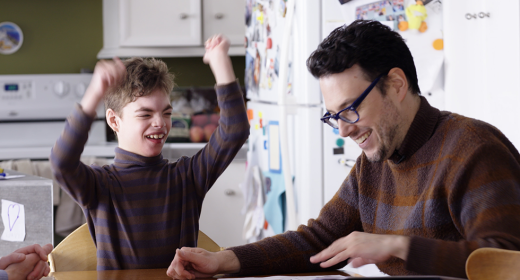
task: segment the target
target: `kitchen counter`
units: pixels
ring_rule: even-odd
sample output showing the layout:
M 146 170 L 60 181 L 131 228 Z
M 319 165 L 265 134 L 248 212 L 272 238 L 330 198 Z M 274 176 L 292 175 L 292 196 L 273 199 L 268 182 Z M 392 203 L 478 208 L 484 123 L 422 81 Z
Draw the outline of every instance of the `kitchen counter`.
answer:
M 52 147 L 48 146 L 44 146 L 40 147 L 20 147 L 0 148 L 0 160 L 25 159 L 48 159 Z M 163 148 L 163 157 L 171 160 L 176 159 L 182 156 L 192 156 L 205 146 L 207 143 L 166 143 Z M 117 145 L 115 142 L 108 142 L 103 145 L 86 145 L 84 151 L 82 154 L 83 157 L 96 157 L 113 158 L 115 155 L 114 150 Z M 235 158 L 235 160 L 246 160 L 247 150 L 248 146 L 246 142 Z

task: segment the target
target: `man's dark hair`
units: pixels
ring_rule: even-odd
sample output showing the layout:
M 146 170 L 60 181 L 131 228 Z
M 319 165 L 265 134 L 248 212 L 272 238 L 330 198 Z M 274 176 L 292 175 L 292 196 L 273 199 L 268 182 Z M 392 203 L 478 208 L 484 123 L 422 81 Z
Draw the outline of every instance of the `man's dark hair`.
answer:
M 395 67 L 402 69 L 406 76 L 409 84 L 409 88 L 414 93 L 419 94 L 420 92 L 415 65 L 411 54 L 404 40 L 398 33 L 393 31 L 388 27 L 377 21 L 367 20 L 356 20 L 351 25 L 338 27 L 327 36 L 314 52 L 310 56 L 307 61 L 307 66 L 312 75 L 317 78 L 333 74 L 340 73 L 356 64 L 360 66 L 365 73 L 367 80 L 371 81 L 381 74 L 386 74 L 391 69 Z M 382 82 L 378 83 L 378 87 L 384 95 L 385 92 L 384 88 L 386 75 L 381 78 Z

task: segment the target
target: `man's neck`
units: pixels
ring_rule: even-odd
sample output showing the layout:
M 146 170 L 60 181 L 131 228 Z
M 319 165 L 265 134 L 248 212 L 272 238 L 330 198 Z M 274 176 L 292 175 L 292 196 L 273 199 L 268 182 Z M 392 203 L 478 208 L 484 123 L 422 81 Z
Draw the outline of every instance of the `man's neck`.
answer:
M 397 152 L 400 149 L 414 119 L 418 112 L 420 106 L 421 100 L 419 95 L 408 92 L 402 104 L 403 104 L 401 112 L 402 118 L 402 125 L 400 129 L 399 137 L 399 141 L 397 147 Z

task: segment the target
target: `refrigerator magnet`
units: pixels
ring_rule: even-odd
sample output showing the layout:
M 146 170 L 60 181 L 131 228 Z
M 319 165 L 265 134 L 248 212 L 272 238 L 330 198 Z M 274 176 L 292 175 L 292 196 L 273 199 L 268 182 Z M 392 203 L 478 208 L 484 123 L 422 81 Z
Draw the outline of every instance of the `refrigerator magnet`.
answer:
M 279 134 L 280 134 L 279 129 L 279 125 L 278 121 L 270 121 L 267 127 L 268 135 L 268 144 L 267 142 L 268 153 L 269 171 L 273 173 L 281 173 L 281 156 Z

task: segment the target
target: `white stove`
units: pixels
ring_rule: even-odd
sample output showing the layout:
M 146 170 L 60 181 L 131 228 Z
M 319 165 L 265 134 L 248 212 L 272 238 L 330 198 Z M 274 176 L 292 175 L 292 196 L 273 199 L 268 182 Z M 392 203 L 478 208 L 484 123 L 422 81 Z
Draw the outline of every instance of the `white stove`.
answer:
M 36 74 L 34 75 L 0 75 L 0 160 L 26 158 L 34 159 L 39 158 L 48 158 L 50 150 L 64 128 L 65 120 L 71 112 L 75 103 L 80 102 L 91 79 L 93 74 Z M 106 132 L 104 107 L 101 103 L 97 110 L 97 116 L 92 126 L 83 156 L 113 156 L 115 144 L 106 142 Z

